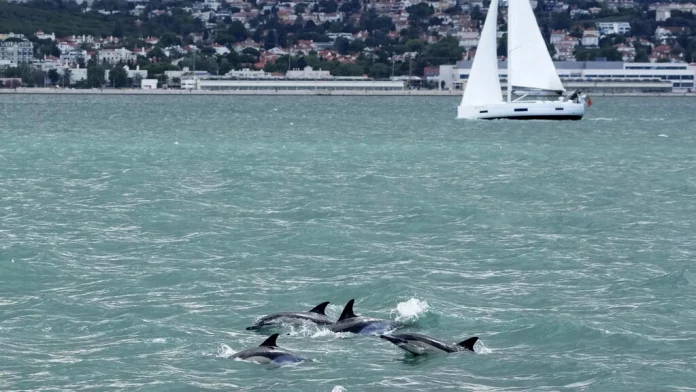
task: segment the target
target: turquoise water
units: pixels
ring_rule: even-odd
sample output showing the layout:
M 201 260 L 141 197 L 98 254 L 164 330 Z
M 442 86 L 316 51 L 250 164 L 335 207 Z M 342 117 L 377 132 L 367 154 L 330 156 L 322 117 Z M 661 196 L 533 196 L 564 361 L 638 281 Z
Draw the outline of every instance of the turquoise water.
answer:
M 546 390 L 630 391 L 683 390 L 696 387 L 696 292 L 692 266 L 696 249 L 696 141 L 693 122 L 694 100 L 659 98 L 596 98 L 585 120 L 577 122 L 468 122 L 455 120 L 457 98 L 297 97 L 108 97 L 0 96 L 0 390 L 281 390 L 285 391 L 474 390 Z M 277 343 L 314 361 L 277 369 L 228 359 L 234 352 L 259 344 L 266 335 L 243 330 L 258 317 L 275 311 L 308 309 L 328 299 L 333 318 L 350 298 L 355 298 L 357 314 L 403 320 L 408 328 L 452 342 L 479 335 L 482 342 L 474 352 L 414 359 L 380 338 L 340 336 L 315 327 L 286 328 Z

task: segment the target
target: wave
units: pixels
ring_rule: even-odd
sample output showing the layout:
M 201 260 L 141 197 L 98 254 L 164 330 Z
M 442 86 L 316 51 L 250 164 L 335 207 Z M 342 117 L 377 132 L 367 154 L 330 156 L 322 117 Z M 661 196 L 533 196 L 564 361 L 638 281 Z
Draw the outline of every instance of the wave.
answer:
M 684 268 L 676 271 L 645 280 L 639 285 L 645 287 L 674 287 L 687 286 L 693 284 L 693 279 L 688 269 Z
M 542 343 L 546 345 L 552 342 L 554 345 L 562 347 L 567 346 L 576 346 L 583 347 L 590 342 L 594 342 L 593 344 L 598 347 L 602 347 L 602 343 L 612 346 L 617 344 L 626 347 L 634 345 L 640 340 L 639 335 L 624 331 L 616 332 L 593 326 L 588 325 L 582 322 L 567 320 L 547 320 L 526 327 L 502 334 L 506 338 L 513 342 L 520 342 L 523 344 L 529 344 Z

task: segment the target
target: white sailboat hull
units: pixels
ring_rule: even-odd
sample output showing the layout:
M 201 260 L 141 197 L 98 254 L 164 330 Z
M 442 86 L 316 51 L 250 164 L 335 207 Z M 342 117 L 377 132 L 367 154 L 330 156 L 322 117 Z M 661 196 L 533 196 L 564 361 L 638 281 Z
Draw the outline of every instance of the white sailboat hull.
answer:
M 458 119 L 510 119 L 531 120 L 535 119 L 548 120 L 579 120 L 584 116 L 585 106 L 583 102 L 561 101 L 545 101 L 523 102 L 503 102 L 490 104 L 474 105 L 470 106 L 462 105 L 458 107 Z

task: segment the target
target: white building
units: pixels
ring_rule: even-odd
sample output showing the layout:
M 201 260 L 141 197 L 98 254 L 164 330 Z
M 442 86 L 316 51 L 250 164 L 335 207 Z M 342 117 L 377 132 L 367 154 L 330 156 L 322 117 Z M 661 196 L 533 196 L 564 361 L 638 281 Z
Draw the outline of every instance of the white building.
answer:
M 210 47 L 215 50 L 216 54 L 222 56 L 227 54 L 231 52 L 230 51 L 226 46 L 218 44 L 211 44 Z
M 478 31 L 462 31 L 459 36 L 459 46 L 467 49 L 478 46 L 480 36 Z
M 5 41 L 0 43 L 0 64 L 9 64 L 9 66 L 15 66 L 20 63 L 30 63 L 33 59 L 33 44 L 28 41 L 16 42 L 18 41 Z
M 87 51 L 83 50 L 71 50 L 73 51 L 61 52 L 60 59 L 63 64 L 77 64 L 80 59 L 86 63 L 88 59 Z
M 56 40 L 55 33 L 47 34 L 40 30 L 38 30 L 35 34 L 36 37 L 40 40 L 49 40 L 54 41 Z
M 588 29 L 584 30 L 582 40 L 582 46 L 589 47 L 599 47 L 599 41 L 600 35 L 598 31 L 589 27 Z
M 157 89 L 158 80 L 156 79 L 141 79 L 141 89 L 153 90 Z
M 70 72 L 70 84 L 74 84 L 80 81 L 88 79 L 87 78 L 87 68 L 69 68 Z
M 128 66 L 123 66 L 123 68 L 126 72 L 127 73 L 127 77 L 131 79 L 147 79 L 148 75 L 147 70 L 140 70 L 139 66 L 137 66 L 135 70 L 131 70 Z M 110 70 L 106 70 L 105 73 L 105 79 L 109 81 Z
M 694 80 L 696 76 L 696 66 L 683 63 L 633 63 L 598 61 L 558 61 L 553 63 L 566 89 L 581 88 L 586 91 L 613 89 L 614 92 L 623 91 L 655 91 L 660 85 L 667 86 L 669 91 L 679 92 L 694 91 Z M 454 65 L 440 65 L 440 81 L 445 81 L 445 89 L 462 89 L 470 73 L 472 61 L 461 61 Z M 501 85 L 505 89 L 507 85 L 507 62 L 499 62 L 498 66 Z
M 128 50 L 124 48 L 119 48 L 117 49 L 104 49 L 100 50 L 97 54 L 97 59 L 99 63 L 104 63 L 114 64 L 120 62 L 127 63 L 136 60 L 136 56 L 133 52 Z
M 272 74 L 262 71 L 264 70 L 252 70 L 248 68 L 245 68 L 241 70 L 232 70 L 225 74 L 225 77 L 231 78 L 246 79 L 263 79 L 272 78 Z
M 289 80 L 285 79 L 267 80 L 223 80 L 209 79 L 187 78 L 182 80 L 182 89 L 215 90 L 285 90 L 356 91 L 386 91 L 403 90 L 405 86 L 403 81 L 385 81 L 363 80 L 350 81 L 342 80 Z
M 668 4 L 651 4 L 648 9 L 656 11 L 656 21 L 665 21 L 671 17 L 671 11 L 676 10 L 684 12 L 691 12 L 692 14 L 696 14 L 696 4 L 690 3 L 672 3 Z
M 605 35 L 614 34 L 626 34 L 630 32 L 630 24 L 627 22 L 601 22 L 597 23 L 597 27 L 601 34 Z
M 292 79 L 328 79 L 332 77 L 329 71 L 319 70 L 314 70 L 312 67 L 308 66 L 303 69 L 304 70 L 295 69 L 287 71 L 286 77 Z

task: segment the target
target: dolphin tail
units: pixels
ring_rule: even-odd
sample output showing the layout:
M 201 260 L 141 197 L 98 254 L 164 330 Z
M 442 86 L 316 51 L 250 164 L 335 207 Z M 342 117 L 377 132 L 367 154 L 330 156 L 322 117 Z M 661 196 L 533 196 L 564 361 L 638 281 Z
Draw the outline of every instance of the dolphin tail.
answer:
M 267 338 L 267 339 L 258 346 L 262 347 L 277 347 L 276 340 L 279 335 L 280 334 L 276 333 Z
M 326 315 L 325 312 L 325 310 L 327 306 L 330 302 L 328 301 L 321 303 L 310 310 L 309 311 L 309 312 L 316 313 L 322 315 Z
M 477 337 L 472 337 L 464 341 L 458 343 L 457 345 L 465 348 L 470 351 L 475 351 L 474 348 L 475 343 L 480 339 Z
M 353 318 L 358 316 L 354 314 L 353 309 L 354 299 L 351 299 L 345 306 L 337 322 L 344 321 L 342 320 Z

